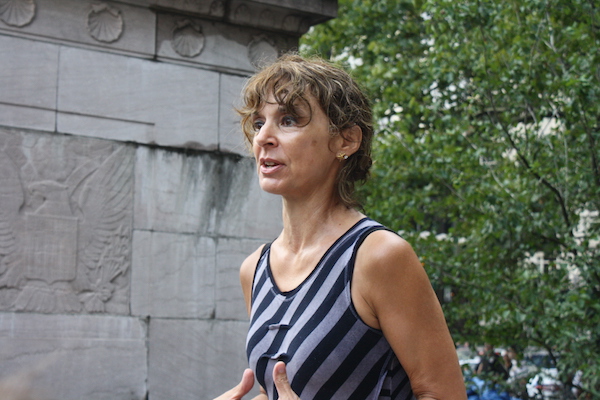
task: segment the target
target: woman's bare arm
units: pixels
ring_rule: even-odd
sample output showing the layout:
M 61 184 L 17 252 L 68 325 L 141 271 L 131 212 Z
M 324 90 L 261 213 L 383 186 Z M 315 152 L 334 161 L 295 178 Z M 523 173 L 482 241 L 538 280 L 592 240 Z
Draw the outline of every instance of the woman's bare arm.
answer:
M 466 399 L 466 392 L 454 344 L 449 332 L 442 310 L 424 268 L 410 245 L 394 233 L 387 231 L 375 231 L 367 237 L 358 252 L 352 284 L 352 297 L 359 314 L 367 324 L 382 331 L 409 376 L 414 396 L 421 400 L 429 399 L 460 400 Z

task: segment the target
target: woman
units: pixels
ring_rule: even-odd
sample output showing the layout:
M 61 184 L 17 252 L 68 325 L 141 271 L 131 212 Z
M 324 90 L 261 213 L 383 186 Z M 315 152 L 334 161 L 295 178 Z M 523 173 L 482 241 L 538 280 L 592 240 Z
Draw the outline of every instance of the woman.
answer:
M 251 389 L 255 375 L 261 386 L 260 399 L 445 399 L 467 399 L 455 349 L 439 304 L 424 269 L 409 244 L 396 234 L 359 212 L 353 196 L 355 182 L 366 179 L 371 163 L 370 148 L 373 132 L 370 107 L 364 94 L 347 73 L 319 59 L 305 59 L 295 55 L 286 55 L 251 78 L 244 91 L 245 106 L 240 110 L 243 130 L 255 157 L 260 186 L 267 192 L 280 195 L 283 201 L 283 231 L 273 242 L 258 249 L 242 263 L 240 277 L 251 321 L 247 339 L 247 350 L 250 366 L 239 385 L 221 396 L 218 400 L 241 399 Z

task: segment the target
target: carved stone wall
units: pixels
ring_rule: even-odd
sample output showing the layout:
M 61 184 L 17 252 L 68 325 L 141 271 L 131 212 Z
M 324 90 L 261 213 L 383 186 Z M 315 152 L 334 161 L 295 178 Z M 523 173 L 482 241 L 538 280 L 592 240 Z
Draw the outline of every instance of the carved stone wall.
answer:
M 233 109 L 246 78 L 261 64 L 294 47 L 309 27 L 335 17 L 337 0 L 0 0 L 0 399 L 3 382 L 20 374 L 42 400 L 210 399 L 237 383 L 246 364 L 244 346 L 247 317 L 239 284 L 238 267 L 245 256 L 278 234 L 281 227 L 280 201 L 258 189 L 253 161 L 248 157 Z

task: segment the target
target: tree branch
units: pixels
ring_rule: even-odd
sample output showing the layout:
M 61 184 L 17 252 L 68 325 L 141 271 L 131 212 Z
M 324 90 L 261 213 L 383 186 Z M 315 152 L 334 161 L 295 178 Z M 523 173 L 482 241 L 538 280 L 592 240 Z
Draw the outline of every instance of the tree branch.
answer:
M 561 209 L 562 216 L 567 226 L 571 228 L 571 222 L 565 200 L 560 191 L 545 178 L 543 177 L 531 167 L 531 165 L 527 159 L 522 153 L 511 136 L 509 130 L 503 122 L 499 118 L 495 118 L 495 120 L 501 127 L 504 134 L 508 140 L 511 146 L 515 151 L 520 162 L 527 170 L 530 173 L 553 193 L 556 198 Z M 494 113 L 490 113 L 489 111 L 486 113 L 492 122 L 494 122 L 492 115 L 498 115 L 498 109 L 495 103 L 493 94 L 487 89 L 485 94 L 486 94 L 491 104 Z M 485 60 L 486 66 L 488 63 L 487 51 L 483 51 L 483 56 Z M 481 26 L 479 28 L 482 38 L 485 38 L 485 34 Z M 488 76 L 488 72 L 486 67 L 485 72 L 486 76 Z M 485 39 L 483 41 L 485 44 Z
M 592 134 L 588 120 L 584 112 L 580 112 L 585 128 L 585 132 L 588 140 L 588 144 L 590 149 L 592 171 L 595 179 L 595 184 L 600 187 L 600 165 L 596 153 L 596 142 Z

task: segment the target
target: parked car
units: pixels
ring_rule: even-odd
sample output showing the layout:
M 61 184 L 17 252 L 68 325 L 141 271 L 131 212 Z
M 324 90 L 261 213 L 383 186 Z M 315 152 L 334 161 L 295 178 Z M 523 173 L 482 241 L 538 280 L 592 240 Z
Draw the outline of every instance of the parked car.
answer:
M 529 381 L 526 386 L 528 396 L 533 399 L 546 400 L 563 400 L 573 398 L 569 389 L 565 388 L 559 377 L 558 371 L 554 361 L 550 355 L 545 351 L 537 351 L 526 354 L 525 361 L 536 367 L 536 373 Z
M 544 400 L 562 400 L 563 398 L 564 389 L 563 385 L 558 378 L 558 372 L 556 368 L 542 368 L 526 385 L 528 394 L 530 398 Z

